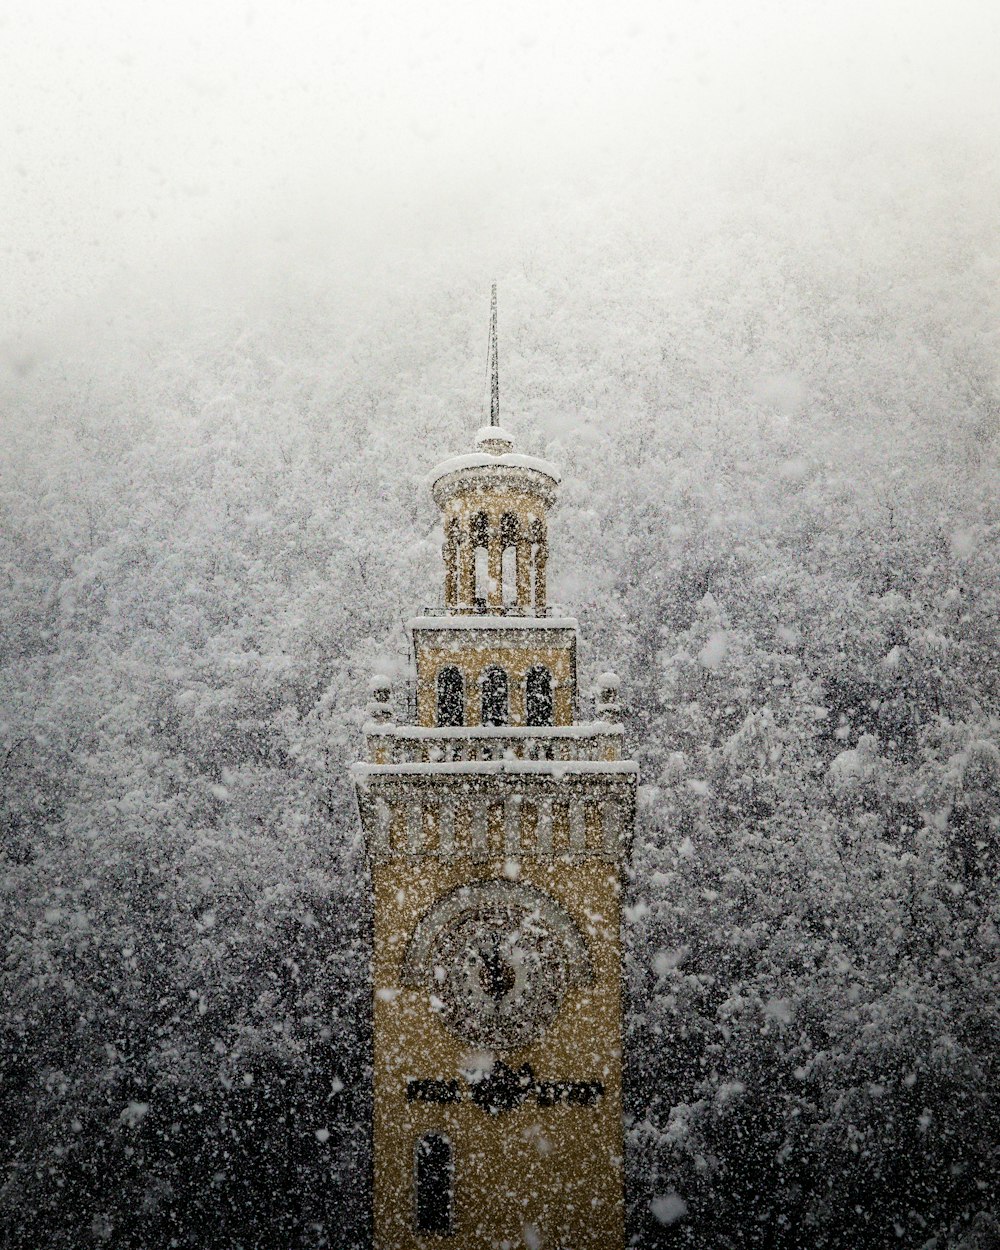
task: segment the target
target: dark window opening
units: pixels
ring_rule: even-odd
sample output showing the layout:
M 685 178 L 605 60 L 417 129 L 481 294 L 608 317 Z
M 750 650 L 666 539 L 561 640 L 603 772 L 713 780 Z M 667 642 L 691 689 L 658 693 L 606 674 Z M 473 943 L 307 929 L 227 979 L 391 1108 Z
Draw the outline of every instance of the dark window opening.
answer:
M 475 547 L 487 545 L 488 537 L 488 520 L 485 512 L 479 512 L 472 517 L 470 528 L 472 545 Z
M 449 1234 L 453 1231 L 452 1210 L 453 1189 L 452 1184 L 453 1169 L 451 1145 L 445 1137 L 439 1134 L 428 1134 L 417 1140 L 415 1155 L 415 1188 L 416 1228 L 418 1232 L 427 1233 Z
M 437 718 L 439 726 L 462 726 L 464 722 L 464 685 L 461 671 L 454 667 L 447 667 L 440 670 L 437 677 Z
M 470 527 L 470 534 L 473 553 L 473 589 L 474 607 L 477 612 L 485 612 L 488 596 L 489 583 L 488 560 L 488 543 L 489 531 L 488 518 L 483 511 L 472 516 Z
M 551 726 L 553 722 L 553 686 L 551 672 L 543 666 L 535 666 L 529 670 L 526 680 L 526 722 L 528 726 Z
M 514 514 L 506 513 L 501 517 L 500 528 L 500 534 L 501 546 L 505 547 L 516 545 L 520 536 L 520 529 L 518 519 Z
M 489 667 L 483 675 L 481 696 L 482 702 L 481 721 L 483 725 L 503 726 L 509 723 L 508 679 L 505 671 L 498 667 Z

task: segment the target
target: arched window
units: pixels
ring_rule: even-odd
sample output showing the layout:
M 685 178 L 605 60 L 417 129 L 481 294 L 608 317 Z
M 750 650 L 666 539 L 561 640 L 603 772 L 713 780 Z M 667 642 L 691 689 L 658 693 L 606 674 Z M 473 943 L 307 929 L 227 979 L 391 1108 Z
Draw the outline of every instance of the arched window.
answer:
M 464 684 L 462 674 L 458 668 L 450 666 L 440 669 L 437 676 L 437 720 L 439 726 L 462 726 L 464 722 Z
M 473 555 L 473 567 L 474 585 L 473 592 L 476 610 L 485 611 L 488 596 L 489 578 L 488 553 L 488 519 L 484 511 L 473 515 L 470 527 L 470 532 Z
M 506 673 L 502 668 L 494 666 L 486 669 L 481 680 L 481 724 L 486 725 L 505 725 L 509 723 L 509 710 L 508 681 Z
M 540 665 L 532 667 L 528 672 L 526 679 L 526 723 L 530 726 L 551 726 L 553 722 L 553 688 L 552 675 L 546 667 Z
M 414 1171 L 415 1225 L 418 1233 L 450 1234 L 453 1230 L 452 1204 L 453 1196 L 453 1165 L 451 1144 L 445 1136 L 435 1133 L 428 1133 L 417 1139 L 415 1146 Z

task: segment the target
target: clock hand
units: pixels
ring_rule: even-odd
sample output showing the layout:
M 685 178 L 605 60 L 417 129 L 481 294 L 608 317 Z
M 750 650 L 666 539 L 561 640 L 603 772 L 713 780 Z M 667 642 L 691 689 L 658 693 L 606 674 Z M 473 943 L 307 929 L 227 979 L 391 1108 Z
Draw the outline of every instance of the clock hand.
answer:
M 500 1001 L 509 994 L 515 983 L 516 975 L 512 967 L 502 958 L 495 945 L 480 951 L 482 962 L 480 973 L 480 983 L 485 993 L 499 1005 Z

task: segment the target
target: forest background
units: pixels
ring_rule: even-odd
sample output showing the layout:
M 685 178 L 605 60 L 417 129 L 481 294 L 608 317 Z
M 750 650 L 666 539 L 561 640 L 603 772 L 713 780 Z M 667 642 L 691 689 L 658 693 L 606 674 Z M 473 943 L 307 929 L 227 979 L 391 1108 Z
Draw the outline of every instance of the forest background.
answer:
M 988 6 L 847 6 L 827 20 L 764 4 L 567 18 L 515 9 L 483 31 L 447 5 L 418 29 L 396 9 L 325 26 L 318 10 L 227 9 L 132 29 L 122 8 L 98 5 L 64 42 L 23 14 L 6 31 L 25 54 L 5 87 L 15 108 L 2 360 L 0 690 L 1 1224 L 10 1247 L 360 1246 L 366 1244 L 368 942 L 364 867 L 349 780 L 370 673 L 406 677 L 405 615 L 440 596 L 440 533 L 424 475 L 439 457 L 468 449 L 482 413 L 489 279 L 499 280 L 502 414 L 522 448 L 558 462 L 564 478 L 552 535 L 553 597 L 580 618 L 583 687 L 610 666 L 622 676 L 643 784 L 626 920 L 629 1221 L 636 1245 L 981 1249 L 997 1245 L 998 1036 L 998 337 L 1000 150 L 988 52 L 1000 32 Z

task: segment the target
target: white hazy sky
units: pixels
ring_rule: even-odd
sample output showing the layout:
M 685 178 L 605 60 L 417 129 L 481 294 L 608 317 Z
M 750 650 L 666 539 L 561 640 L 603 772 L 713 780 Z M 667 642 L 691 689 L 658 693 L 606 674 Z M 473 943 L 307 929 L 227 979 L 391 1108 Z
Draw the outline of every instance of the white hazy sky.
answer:
M 0 108 L 3 164 L 0 287 L 6 294 L 0 340 L 28 339 L 75 306 L 122 288 L 153 285 L 237 239 L 266 250 L 309 221 L 375 246 L 386 222 L 398 233 L 449 201 L 488 196 L 499 185 L 540 185 L 554 176 L 614 182 L 642 163 L 681 149 L 725 152 L 787 132 L 824 139 L 847 125 L 887 125 L 995 135 L 999 105 L 1000 7 L 996 0 L 793 0 L 660 0 L 650 3 L 442 0 L 156 0 L 25 0 L 0 8 Z

